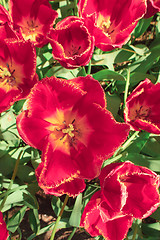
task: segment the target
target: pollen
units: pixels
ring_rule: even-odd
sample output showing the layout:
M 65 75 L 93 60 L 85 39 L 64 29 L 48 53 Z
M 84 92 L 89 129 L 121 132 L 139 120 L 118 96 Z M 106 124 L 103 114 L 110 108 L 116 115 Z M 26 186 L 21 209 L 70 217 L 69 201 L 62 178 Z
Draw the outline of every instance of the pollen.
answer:
M 3 78 L 7 77 L 11 77 L 11 74 L 7 68 L 2 68 L 4 69 L 0 68 L 0 77 Z
M 63 129 L 62 130 L 63 133 L 67 134 L 71 137 L 74 137 L 74 135 L 73 131 L 75 130 L 73 124 L 69 124 L 67 128 Z

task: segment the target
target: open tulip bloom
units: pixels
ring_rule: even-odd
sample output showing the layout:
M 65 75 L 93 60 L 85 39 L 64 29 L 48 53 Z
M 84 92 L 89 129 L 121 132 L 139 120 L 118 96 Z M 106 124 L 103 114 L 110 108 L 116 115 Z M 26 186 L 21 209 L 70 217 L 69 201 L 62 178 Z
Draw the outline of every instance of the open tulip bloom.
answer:
M 135 27 L 139 19 L 142 18 L 146 11 L 146 0 L 134 0 L 136 1 L 128 0 L 111 0 L 113 1 L 107 0 L 79 0 L 79 15 L 85 19 L 85 23 L 91 35 L 95 37 L 95 45 L 99 48 L 104 51 L 112 50 L 114 48 L 120 47 L 128 41 L 131 33 Z
M 119 123 L 115 121 L 111 113 L 106 110 L 106 105 L 104 93 L 99 83 L 90 76 L 80 77 L 68 81 L 54 77 L 44 79 L 34 86 L 28 98 L 27 105 L 27 109 L 17 117 L 17 124 L 18 130 L 23 140 L 31 146 L 42 150 L 42 161 L 36 170 L 37 179 L 40 187 L 47 193 L 59 196 L 66 193 L 70 196 L 76 196 L 85 189 L 85 184 L 84 179 L 92 179 L 98 176 L 100 172 L 101 166 L 104 160 L 110 157 L 115 151 L 126 139 L 128 134 L 129 128 L 126 123 Z
M 0 6 L 0 11 L 1 15 L 0 18 L 0 22 L 4 22 L 2 23 L 8 22 L 8 24 L 12 25 L 12 26 L 17 33 L 20 39 L 29 40 L 36 45 L 34 46 L 41 47 L 48 43 L 47 37 L 47 33 L 48 35 L 53 27 L 54 22 L 57 17 L 58 17 L 58 13 L 54 10 L 52 9 L 50 4 L 49 4 L 48 0 L 23 0 L 23 5 L 21 0 L 10 0 L 9 3 L 9 12 L 6 11 L 3 7 L 4 6 Z
M 1 211 L 0 213 L 0 240 L 7 240 L 9 236 L 9 234 L 6 227 L 6 224 L 3 219 L 3 215 Z
M 2 112 L 10 108 L 10 107 L 14 102 L 24 98 L 29 94 L 30 90 L 37 81 L 36 72 L 36 55 L 34 46 L 32 45 L 30 41 L 26 41 L 13 39 L 7 39 L 4 41 L 0 40 L 0 112 Z M 4 26 L 0 26 L 1 29 Z
M 76 68 L 80 66 L 84 66 L 88 64 L 91 59 L 94 49 L 94 37 L 90 35 L 82 19 L 77 17 L 72 16 L 67 18 L 66 18 L 57 24 L 55 29 L 52 30 L 50 36 L 50 42 L 52 46 L 53 52 L 52 50 L 53 58 L 57 60 L 58 60 L 63 67 L 71 69 Z
M 132 130 L 138 131 L 140 130 L 144 130 L 148 132 L 156 134 L 160 134 L 160 115 L 159 111 L 156 110 L 160 108 L 160 83 L 154 84 L 148 79 L 146 79 L 140 83 L 128 97 L 126 101 L 126 106 L 124 112 L 124 117 L 126 122 L 130 125 Z
M 101 190 L 95 193 L 92 197 L 89 202 L 86 206 L 82 215 L 81 222 L 81 226 L 83 227 L 93 236 L 103 235 L 105 239 L 110 240 L 123 240 L 132 224 L 134 218 L 142 219 L 147 217 L 153 213 L 158 207 L 160 203 L 160 198 L 158 189 L 160 184 L 160 180 L 158 175 L 152 171 L 144 167 L 136 166 L 129 161 L 127 161 L 123 163 L 115 163 L 108 165 L 102 169 L 101 173 L 99 177 L 100 181 Z

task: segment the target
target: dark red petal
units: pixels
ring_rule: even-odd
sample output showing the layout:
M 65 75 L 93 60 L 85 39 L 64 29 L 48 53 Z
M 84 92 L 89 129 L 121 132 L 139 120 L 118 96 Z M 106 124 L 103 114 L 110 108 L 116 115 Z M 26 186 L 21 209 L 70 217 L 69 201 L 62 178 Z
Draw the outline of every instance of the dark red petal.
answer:
M 51 144 L 48 144 L 44 150 L 43 148 L 42 162 L 38 168 L 37 167 L 36 173 L 39 185 L 45 192 L 46 193 L 52 194 L 58 196 L 60 196 L 64 194 L 68 194 L 70 196 L 76 196 L 85 189 L 85 185 L 84 180 L 79 178 L 79 170 L 75 168 L 74 164 L 70 156 L 59 150 L 57 150 L 53 151 Z
M 87 232 L 89 232 L 92 237 L 100 235 L 103 235 L 104 238 L 110 240 L 123 240 L 127 234 L 128 231 L 132 224 L 133 220 L 133 218 L 129 216 L 120 214 L 122 213 L 117 213 L 117 215 L 114 220 L 110 220 L 106 221 L 102 218 L 101 219 L 102 213 L 101 214 L 102 208 L 99 208 L 99 204 L 101 204 L 101 191 L 97 191 L 92 197 L 86 206 L 83 212 L 80 226 L 85 228 Z
M 85 98 L 84 98 L 76 104 L 73 110 L 77 112 L 79 116 L 86 116 L 89 124 L 91 128 L 93 131 L 90 136 L 88 143 L 88 148 L 99 158 L 104 159 L 108 158 L 113 155 L 113 154 L 116 150 L 126 139 L 128 135 L 129 131 L 129 127 L 127 124 L 121 123 L 116 122 L 111 113 L 104 108 L 102 108 L 97 104 L 93 103 L 92 105 L 86 103 Z
M 90 200 L 85 207 L 82 215 L 81 220 L 80 226 L 85 228 L 85 229 L 92 237 L 96 236 L 101 235 L 101 232 L 96 227 L 99 220 L 100 222 L 100 212 L 98 208 L 98 204 L 100 203 L 101 199 L 100 191 L 99 191 L 94 194 L 93 195 Z
M 9 109 L 14 102 L 18 100 L 18 98 L 21 94 L 21 92 L 17 89 L 13 89 L 13 88 L 9 91 L 7 92 L 3 85 L 0 82 L 0 113 Z
M 47 117 L 51 117 L 57 109 L 67 109 L 72 108 L 73 104 L 79 100 L 84 94 L 84 92 L 79 88 L 78 88 L 72 83 L 63 79 L 61 79 L 54 77 L 50 77 L 52 78 L 46 78 L 41 81 L 33 87 L 28 99 L 27 107 L 29 110 L 30 115 L 35 115 L 33 116 L 38 118 L 39 117 L 43 119 Z
M 40 118 L 32 117 L 28 116 L 28 111 L 23 111 L 22 113 L 17 116 L 17 128 L 20 135 L 25 142 L 31 146 L 40 150 L 42 150 L 44 145 L 45 141 L 47 141 L 47 138 L 50 133 L 51 132 L 47 129 L 50 125 L 49 123 L 44 120 Z
M 7 240 L 9 236 L 9 234 L 6 227 L 6 224 L 3 219 L 3 215 L 1 211 L 0 213 L 0 240 Z
M 107 222 L 105 223 L 99 221 L 97 225 L 97 227 L 101 232 L 101 233 L 105 239 L 112 240 L 123 240 L 126 236 L 130 227 L 131 227 L 133 220 L 134 219 L 130 216 L 125 215 L 123 216 L 118 218 Z
M 0 40 L 3 40 L 9 38 L 13 38 L 18 39 L 18 37 L 16 33 L 7 22 L 1 25 L 0 26 L 0 31 L 1 35 L 0 36 Z
M 145 18 L 149 18 L 155 14 L 156 13 L 160 11 L 160 1 L 158 0 L 147 0 L 147 11 L 144 17 Z
M 89 75 L 85 77 L 79 77 L 69 80 L 75 84 L 77 84 L 78 87 L 84 91 L 88 92 L 87 93 L 87 101 L 90 102 L 99 104 L 102 108 L 105 107 L 106 107 L 106 103 L 105 94 L 101 86 L 98 81 L 93 78 Z
M 128 196 L 126 204 L 122 210 L 124 212 L 128 214 L 134 214 L 132 215 L 136 218 L 140 218 L 141 219 L 147 217 L 153 213 L 158 207 L 160 203 L 160 198 L 158 190 L 158 186 L 156 185 L 155 180 L 156 180 L 154 176 L 143 174 L 140 175 L 137 173 L 127 176 L 124 183 L 127 187 Z

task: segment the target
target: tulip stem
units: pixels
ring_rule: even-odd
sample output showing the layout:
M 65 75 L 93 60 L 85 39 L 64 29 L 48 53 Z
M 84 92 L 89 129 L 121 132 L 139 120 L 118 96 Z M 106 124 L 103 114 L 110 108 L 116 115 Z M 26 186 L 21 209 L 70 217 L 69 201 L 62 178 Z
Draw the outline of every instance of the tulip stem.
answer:
M 125 142 L 121 148 L 120 147 L 121 152 L 125 150 L 132 142 L 134 139 L 139 133 L 139 131 L 135 131 L 131 137 Z
M 73 231 L 72 232 L 68 238 L 67 240 L 71 240 L 74 235 L 76 231 L 77 227 L 74 227 Z
M 136 238 L 137 233 L 138 229 L 138 223 L 136 219 L 135 221 L 135 226 L 132 239 L 133 240 L 137 239 Z
M 77 0 L 74 0 L 74 10 L 75 16 L 79 17 L 77 4 Z
M 91 72 L 91 59 L 88 65 L 87 75 L 88 74 L 92 73 Z
M 68 201 L 69 197 L 70 196 L 66 195 L 63 205 L 60 212 L 58 216 L 55 224 L 52 232 L 50 240 L 53 240 L 55 236 L 56 230 L 59 222 L 61 218 L 65 207 Z
M 24 148 L 19 154 L 19 155 L 16 161 L 14 169 L 10 183 L 6 193 L 6 195 L 3 200 L 0 206 L 0 212 L 2 210 L 9 194 L 11 189 L 17 173 L 19 164 L 23 151 L 24 153 Z
M 127 70 L 127 75 L 125 88 L 124 99 L 124 107 L 125 109 L 127 97 L 129 88 L 130 80 L 130 69 Z

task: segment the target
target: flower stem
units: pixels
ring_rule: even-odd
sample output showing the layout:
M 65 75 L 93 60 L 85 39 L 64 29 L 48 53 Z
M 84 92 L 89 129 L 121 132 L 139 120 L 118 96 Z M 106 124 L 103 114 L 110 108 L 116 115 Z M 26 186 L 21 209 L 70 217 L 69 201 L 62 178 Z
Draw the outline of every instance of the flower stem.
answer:
M 125 150 L 132 142 L 134 139 L 139 133 L 139 131 L 135 131 L 131 137 L 123 144 L 121 148 L 120 147 L 121 152 Z
M 67 240 L 71 240 L 74 235 L 76 231 L 77 227 L 74 227 L 73 231 L 72 232 L 68 238 Z
M 135 240 L 136 238 L 137 233 L 138 229 L 138 223 L 136 219 L 135 224 L 135 226 L 133 235 L 132 240 Z
M 91 59 L 88 65 L 87 75 L 88 74 L 92 73 L 91 72 Z
M 127 76 L 125 88 L 124 99 L 124 108 L 125 108 L 127 96 L 128 94 L 129 85 L 130 81 L 130 69 L 128 69 L 127 72 Z
M 75 16 L 79 17 L 77 4 L 77 0 L 74 0 L 74 10 Z
M 24 153 L 24 148 L 19 154 L 18 158 L 17 158 L 13 173 L 9 186 L 7 190 L 6 196 L 4 198 L 0 206 L 0 212 L 2 209 L 3 208 L 8 196 L 11 189 L 17 173 L 18 167 L 23 151 Z
M 66 195 L 63 205 L 60 212 L 58 216 L 55 224 L 52 232 L 50 240 L 53 240 L 55 236 L 56 230 L 59 222 L 61 218 L 65 207 L 69 198 L 69 197 L 70 196 Z

